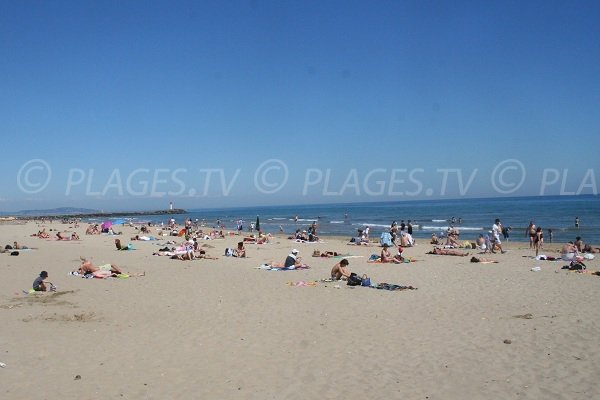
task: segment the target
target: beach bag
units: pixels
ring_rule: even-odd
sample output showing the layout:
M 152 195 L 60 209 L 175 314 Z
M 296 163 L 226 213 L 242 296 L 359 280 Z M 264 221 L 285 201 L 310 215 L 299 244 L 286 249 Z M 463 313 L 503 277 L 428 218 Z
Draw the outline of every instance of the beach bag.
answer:
M 355 273 L 351 273 L 351 274 L 347 281 L 347 285 L 350 286 L 360 286 L 362 283 L 362 279 Z
M 233 256 L 234 254 L 234 249 L 232 248 L 226 248 L 225 251 L 225 256 Z
M 371 281 L 369 277 L 365 274 L 363 274 L 361 281 L 361 285 L 364 286 L 371 286 Z
M 571 270 L 582 270 L 586 269 L 586 265 L 582 262 L 572 261 L 570 264 L 568 269 Z

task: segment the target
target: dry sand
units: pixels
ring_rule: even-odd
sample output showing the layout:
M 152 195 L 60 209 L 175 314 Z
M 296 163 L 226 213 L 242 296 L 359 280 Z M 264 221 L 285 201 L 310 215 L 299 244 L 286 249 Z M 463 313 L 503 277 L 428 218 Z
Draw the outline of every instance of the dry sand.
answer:
M 224 247 L 234 247 L 239 237 L 200 242 L 219 260 L 178 261 L 152 255 L 159 247 L 153 242 L 134 242 L 136 251 L 116 251 L 112 236 L 84 236 L 85 226 L 75 229 L 83 240 L 76 242 L 47 241 L 28 236 L 38 230 L 36 223 L 0 225 L 0 245 L 19 243 L 38 248 L 15 257 L 0 253 L 0 363 L 0 398 L 5 399 L 43 398 L 50 399 L 400 399 L 600 399 L 595 377 L 599 369 L 600 277 L 561 270 L 562 262 L 537 261 L 523 256 L 533 254 L 523 243 L 513 244 L 509 253 L 493 256 L 500 264 L 471 264 L 468 258 L 425 255 L 432 247 L 422 241 L 404 253 L 420 261 L 401 265 L 367 263 L 368 254 L 380 252 L 378 247 L 347 246 L 345 240 L 330 238 L 319 244 L 296 244 L 280 236 L 267 245 L 247 245 L 249 259 L 222 257 Z M 287 282 L 312 281 L 327 277 L 336 260 L 310 257 L 315 248 L 365 256 L 350 259 L 350 270 L 368 274 L 374 281 L 416 286 L 418 290 L 394 292 L 320 282 L 313 286 L 287 286 Z M 90 257 L 95 264 L 114 263 L 132 273 L 146 272 L 146 276 L 126 279 L 84 279 L 67 274 L 78 266 L 80 256 Z M 298 248 L 311 269 L 299 271 L 265 271 L 254 268 L 267 261 L 282 261 L 292 248 Z M 59 292 L 28 295 L 22 294 L 44 268 Z M 123 227 L 124 242 L 135 233 L 133 228 Z M 56 223 L 45 227 L 70 231 L 69 226 Z M 597 268 L 599 260 L 587 262 L 590 269 Z M 539 273 L 530 269 L 540 265 Z

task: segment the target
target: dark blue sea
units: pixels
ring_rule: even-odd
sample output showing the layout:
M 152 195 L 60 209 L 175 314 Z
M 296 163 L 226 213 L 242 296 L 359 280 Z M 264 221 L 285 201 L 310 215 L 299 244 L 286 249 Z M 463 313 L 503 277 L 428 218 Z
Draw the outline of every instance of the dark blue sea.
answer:
M 510 241 L 528 241 L 525 232 L 530 221 L 542 227 L 547 241 L 549 228 L 553 230 L 554 242 L 566 242 L 580 235 L 586 243 L 600 244 L 600 197 L 596 195 L 554 196 L 507 198 L 466 199 L 389 202 L 284 206 L 269 206 L 217 209 L 194 209 L 185 214 L 174 216 L 179 224 L 188 218 L 197 219 L 207 227 L 213 227 L 219 219 L 228 230 L 235 230 L 237 221 L 241 219 L 244 223 L 244 232 L 259 217 L 261 231 L 275 233 L 282 231 L 289 235 L 299 228 L 304 229 L 313 222 L 317 222 L 319 235 L 348 237 L 356 236 L 357 230 L 370 225 L 371 238 L 377 237 L 395 221 L 399 224 L 411 220 L 414 227 L 413 236 L 417 238 L 430 238 L 432 233 L 445 232 L 451 223 L 460 230 L 462 240 L 475 239 L 478 234 L 488 232 L 496 218 L 500 218 L 504 226 L 511 226 Z M 158 216 L 151 219 L 137 220 L 133 218 L 134 222 L 165 222 L 170 216 Z M 575 218 L 579 218 L 579 228 L 575 227 Z

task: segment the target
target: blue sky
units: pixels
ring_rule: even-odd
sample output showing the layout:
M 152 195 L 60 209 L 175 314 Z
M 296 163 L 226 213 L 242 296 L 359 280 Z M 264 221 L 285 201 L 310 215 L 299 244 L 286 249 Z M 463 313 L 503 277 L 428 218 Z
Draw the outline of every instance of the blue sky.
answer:
M 183 208 L 445 198 L 597 193 L 600 176 L 597 140 L 600 130 L 600 3 L 593 1 L 560 2 L 552 1 L 442 2 L 426 1 L 253 1 L 220 2 L 0 1 L 0 131 L 4 139 L 0 181 L 0 211 L 68 206 L 118 210 L 165 208 L 169 201 Z

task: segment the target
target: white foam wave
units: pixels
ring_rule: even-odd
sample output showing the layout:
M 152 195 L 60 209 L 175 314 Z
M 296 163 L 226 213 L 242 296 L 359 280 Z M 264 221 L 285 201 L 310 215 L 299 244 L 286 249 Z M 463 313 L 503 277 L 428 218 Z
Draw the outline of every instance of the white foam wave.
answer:
M 420 227 L 421 230 L 434 231 L 444 231 L 448 230 L 449 226 L 429 226 L 425 225 Z M 459 231 L 481 231 L 485 229 L 482 227 L 464 227 L 462 226 L 457 228 Z

